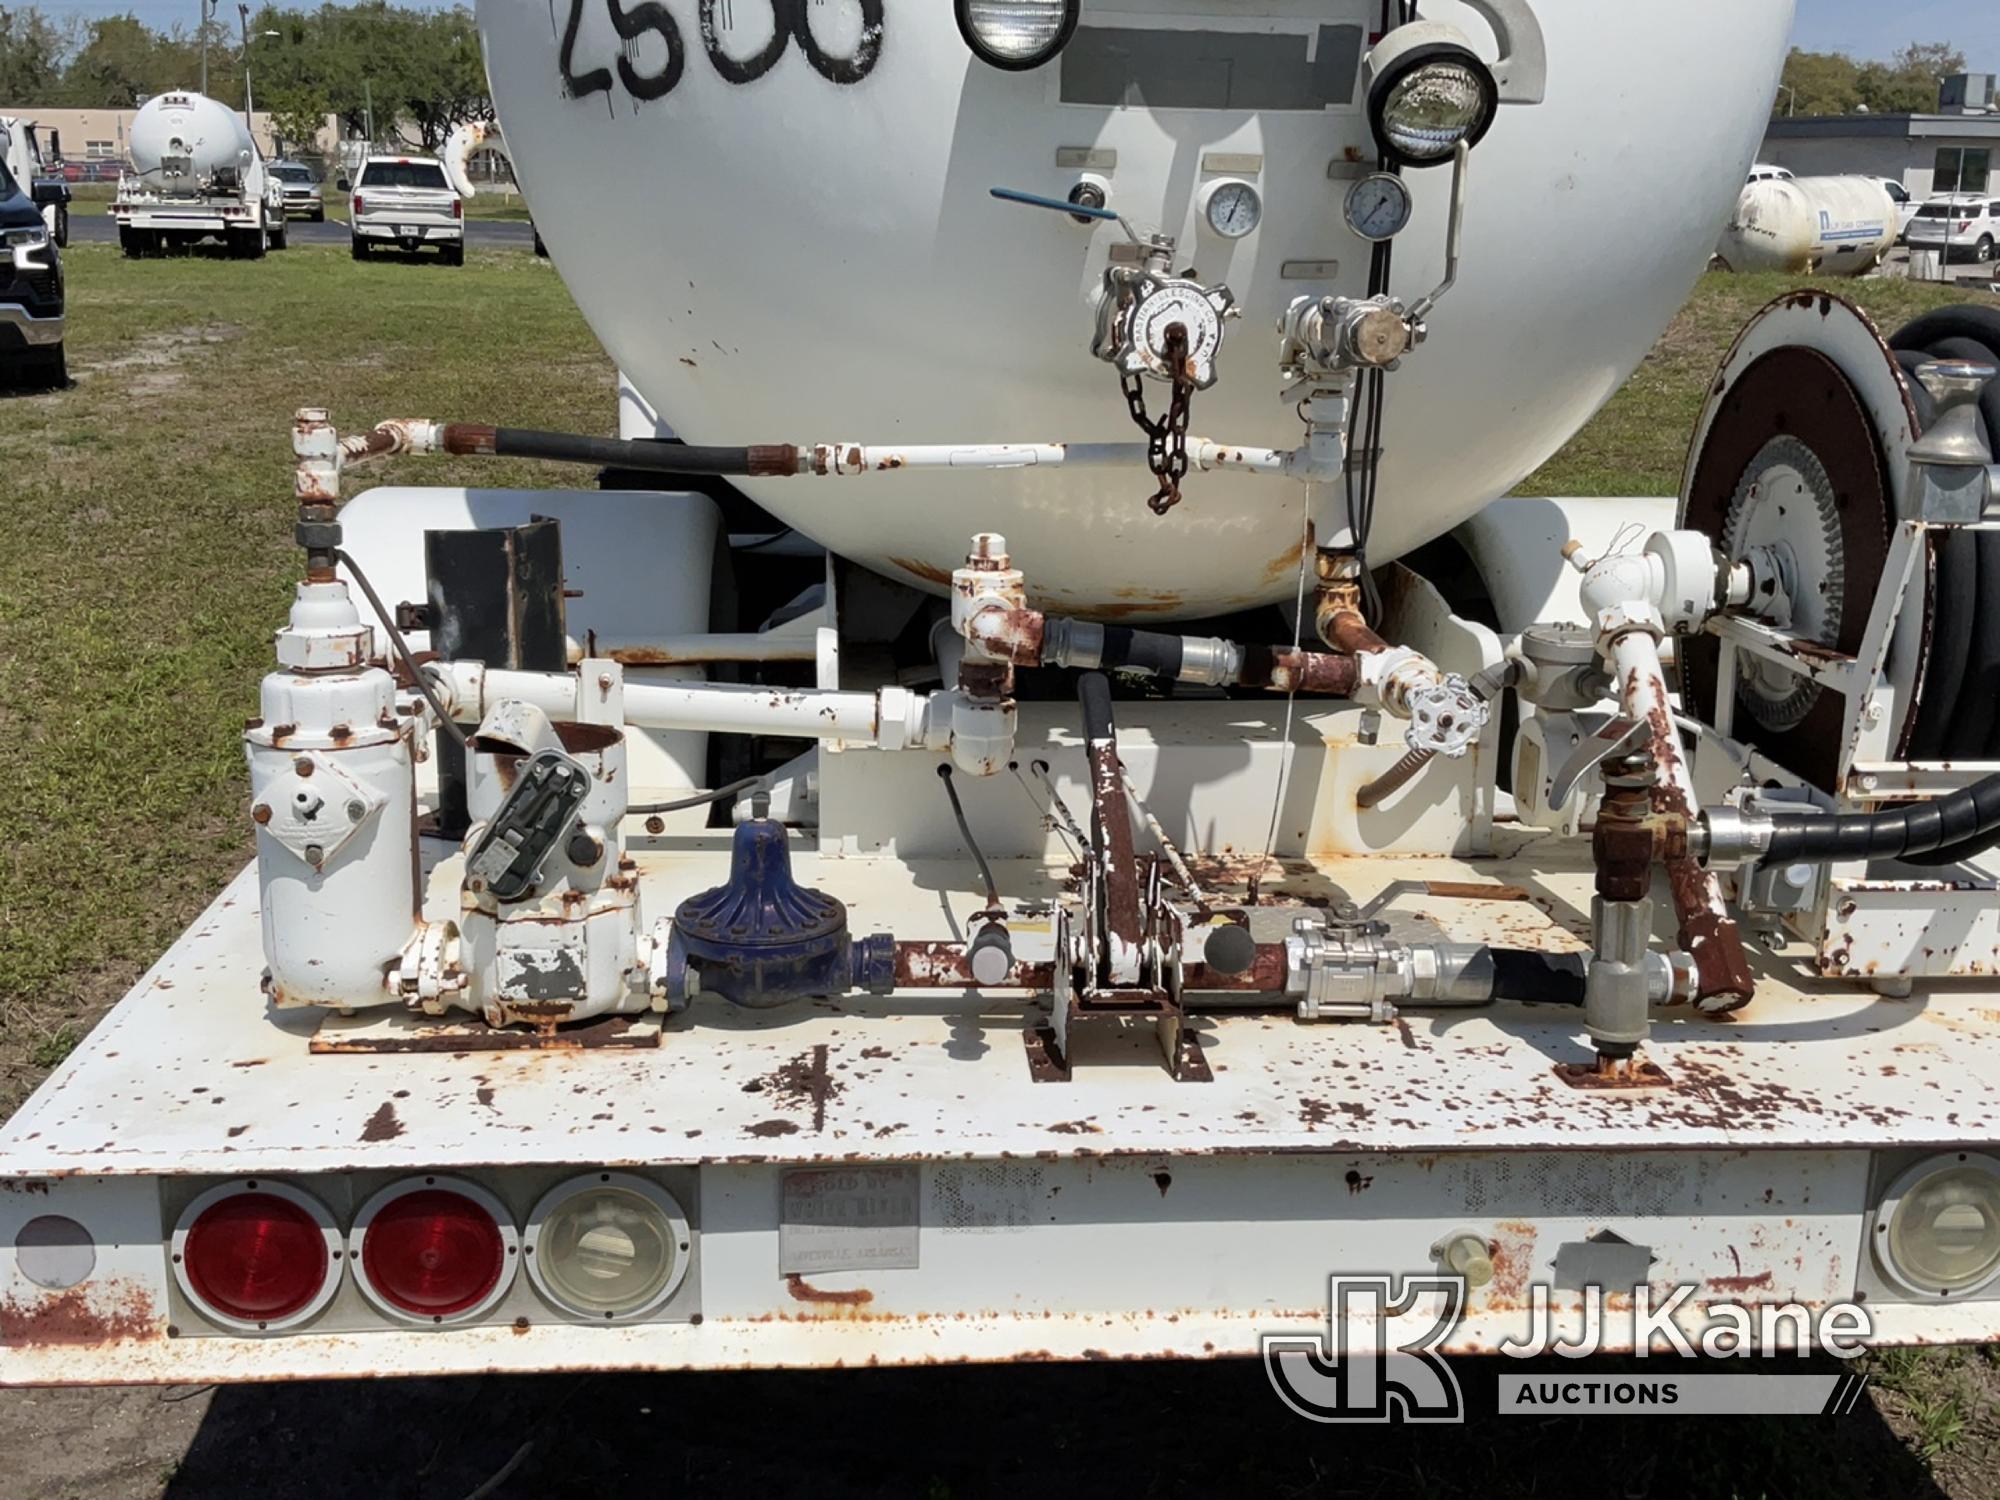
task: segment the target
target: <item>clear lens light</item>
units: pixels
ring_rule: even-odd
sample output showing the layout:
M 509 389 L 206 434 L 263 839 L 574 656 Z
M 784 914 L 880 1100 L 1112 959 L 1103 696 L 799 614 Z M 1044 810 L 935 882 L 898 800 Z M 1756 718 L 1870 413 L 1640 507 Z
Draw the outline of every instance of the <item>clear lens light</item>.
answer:
M 966 20 L 983 44 L 996 54 L 1009 59 L 1025 59 L 1033 57 L 1050 47 L 1060 36 L 1065 22 L 1067 0 L 966 0 Z
M 1898 1204 L 1889 1226 L 1889 1253 L 1904 1275 L 1919 1285 L 1949 1291 L 1978 1285 L 2000 1268 L 2000 1180 L 1990 1173 L 1966 1166 L 1949 1167 L 1921 1180 Z
M 574 1311 L 615 1316 L 641 1309 L 658 1296 L 674 1272 L 678 1252 L 674 1228 L 660 1208 L 637 1193 L 615 1186 L 585 1188 L 559 1205 L 544 1221 L 537 1250 L 538 1265 L 552 1293 Z
M 1383 124 L 1394 148 L 1409 158 L 1425 161 L 1439 160 L 1451 155 L 1461 141 L 1476 133 L 1489 106 L 1482 79 L 1470 66 L 1454 61 L 1431 61 L 1417 66 L 1392 86 L 1383 106 Z

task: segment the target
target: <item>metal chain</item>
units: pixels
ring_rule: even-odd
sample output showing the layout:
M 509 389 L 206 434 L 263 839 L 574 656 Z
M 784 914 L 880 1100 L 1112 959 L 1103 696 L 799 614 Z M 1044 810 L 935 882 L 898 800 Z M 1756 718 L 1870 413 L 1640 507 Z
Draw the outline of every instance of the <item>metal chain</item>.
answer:
M 1186 444 L 1194 388 L 1187 358 L 1187 332 L 1183 324 L 1173 322 L 1166 330 L 1162 356 L 1172 373 L 1172 392 L 1167 409 L 1157 421 L 1147 413 L 1142 377 L 1131 373 L 1120 378 L 1133 421 L 1148 437 L 1148 466 L 1159 484 L 1148 504 L 1155 514 L 1163 516 L 1181 501 L 1180 485 L 1189 468 Z

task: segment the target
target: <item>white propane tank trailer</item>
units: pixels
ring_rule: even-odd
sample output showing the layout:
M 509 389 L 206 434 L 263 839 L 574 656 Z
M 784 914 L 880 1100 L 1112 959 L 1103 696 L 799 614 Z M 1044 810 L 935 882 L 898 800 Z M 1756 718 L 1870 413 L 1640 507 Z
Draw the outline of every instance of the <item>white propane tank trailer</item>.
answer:
M 173 91 L 150 98 L 134 116 L 127 144 L 133 168 L 121 176 L 112 209 L 123 254 L 134 259 L 208 239 L 219 240 L 234 258 L 261 258 L 268 249 L 285 249 L 287 234 L 281 184 L 269 174 L 245 117 L 215 99 L 190 91 Z
M 1900 224 L 1897 205 L 1880 180 L 1856 176 L 1751 180 L 1742 190 L 1716 254 L 1729 269 L 1742 272 L 1769 271 L 1826 276 L 1860 276 L 1876 268 L 1897 241 Z
M 477 16 L 506 145 L 562 275 L 626 377 L 621 438 L 496 428 L 465 411 L 341 428 L 308 403 L 290 432 L 304 573 L 245 739 L 256 858 L 0 1133 L 0 1383 L 222 1381 L 380 1374 L 1260 1355 L 1299 1410 L 1327 1414 L 1334 1348 L 1488 1352 L 1548 1319 L 1613 1351 L 1650 1340 L 1637 1305 L 1694 1334 L 1757 1313 L 1764 1341 L 1839 1348 L 2000 1335 L 2000 629 L 1993 309 L 1933 313 L 1888 339 L 1830 292 L 1788 294 L 1743 329 L 1702 406 L 1680 495 L 1649 500 L 1503 499 L 1610 398 L 1689 295 L 1762 137 L 1792 7 L 1715 0 L 1298 0 L 847 0 L 826 4 L 482 0 Z M 438 453 L 595 463 L 599 489 L 363 488 L 376 460 Z M 1638 244 L 1623 233 L 1635 182 L 1662 211 Z M 1356 1302 L 1352 1278 L 1388 1273 L 1410 1294 Z

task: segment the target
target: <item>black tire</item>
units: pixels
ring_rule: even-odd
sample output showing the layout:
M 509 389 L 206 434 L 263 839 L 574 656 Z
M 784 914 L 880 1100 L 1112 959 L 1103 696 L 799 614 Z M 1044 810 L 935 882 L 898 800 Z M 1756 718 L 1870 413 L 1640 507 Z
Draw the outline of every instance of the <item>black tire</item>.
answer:
M 67 204 L 57 205 L 56 224 L 53 238 L 58 249 L 67 249 L 69 242 L 69 209 Z
M 129 226 L 121 224 L 118 230 L 120 248 L 124 256 L 129 259 L 138 259 L 144 254 L 144 248 L 140 234 Z
M 283 222 L 269 234 L 269 245 L 271 249 L 282 251 L 288 248 L 288 225 Z
M 369 252 L 367 242 L 359 236 L 351 236 L 351 257 L 357 261 L 365 261 L 368 257 Z
M 1989 234 L 1981 237 L 1974 249 L 1973 256 L 1975 262 L 1979 264 L 1990 264 L 1994 259 L 1996 244 L 1994 236 Z
M 310 215 L 310 221 L 316 223 L 324 223 L 326 219 L 326 210 L 322 207 L 313 211 Z
M 463 266 L 465 262 L 465 249 L 463 243 L 443 246 L 442 254 L 445 264 L 452 266 Z
M 23 380 L 29 389 L 47 391 L 63 390 L 69 385 L 65 346 L 59 343 L 51 348 L 41 348 L 31 352 L 23 366 Z

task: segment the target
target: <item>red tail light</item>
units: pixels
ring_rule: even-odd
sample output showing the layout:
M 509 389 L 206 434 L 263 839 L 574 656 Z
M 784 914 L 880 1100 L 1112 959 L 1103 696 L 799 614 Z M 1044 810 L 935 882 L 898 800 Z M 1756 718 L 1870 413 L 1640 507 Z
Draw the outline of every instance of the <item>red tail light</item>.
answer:
M 357 1218 L 351 1242 L 361 1289 L 383 1310 L 408 1318 L 437 1322 L 467 1319 L 489 1309 L 505 1292 L 515 1269 L 517 1239 L 498 1201 L 471 1184 L 428 1177 L 396 1185 L 375 1196 Z
M 352 200 L 351 212 L 355 216 L 359 216 L 365 212 L 365 204 L 362 195 L 356 194 Z
M 327 1211 L 303 1193 L 278 1185 L 246 1182 L 213 1189 L 191 1205 L 173 1239 L 174 1266 L 184 1291 L 206 1315 L 235 1327 L 263 1329 L 292 1325 L 320 1310 L 335 1288 L 333 1249 L 338 1240 Z
M 463 220 L 463 203 L 461 199 L 454 199 L 452 206 L 452 211 L 454 219 Z

